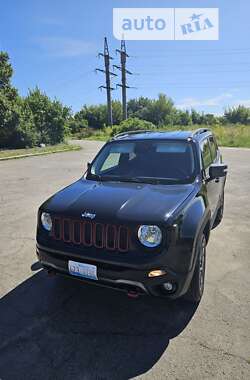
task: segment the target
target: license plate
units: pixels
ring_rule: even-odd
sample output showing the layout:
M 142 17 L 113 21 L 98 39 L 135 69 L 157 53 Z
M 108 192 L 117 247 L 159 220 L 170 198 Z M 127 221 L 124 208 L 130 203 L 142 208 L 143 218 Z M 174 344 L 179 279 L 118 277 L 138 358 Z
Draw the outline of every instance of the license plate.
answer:
M 97 267 L 94 265 L 86 264 L 69 260 L 68 263 L 68 269 L 70 274 L 76 276 L 90 279 L 94 280 L 98 280 L 97 275 Z

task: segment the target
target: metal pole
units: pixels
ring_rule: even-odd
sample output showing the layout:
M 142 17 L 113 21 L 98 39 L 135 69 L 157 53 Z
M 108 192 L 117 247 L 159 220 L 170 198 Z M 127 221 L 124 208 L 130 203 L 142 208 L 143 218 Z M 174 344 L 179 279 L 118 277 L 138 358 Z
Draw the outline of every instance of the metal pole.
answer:
M 107 101 L 107 122 L 109 126 L 113 126 L 112 107 L 111 91 L 115 89 L 111 87 L 111 82 L 110 77 L 111 75 L 116 76 L 118 75 L 110 71 L 110 60 L 113 59 L 109 54 L 108 43 L 107 44 L 107 39 L 105 36 L 104 41 L 104 51 L 103 53 L 99 53 L 98 56 L 103 56 L 104 60 L 105 70 L 97 68 L 96 71 L 99 71 L 105 74 L 106 82 L 106 86 L 101 86 L 98 88 L 102 89 L 102 88 L 106 89 Z

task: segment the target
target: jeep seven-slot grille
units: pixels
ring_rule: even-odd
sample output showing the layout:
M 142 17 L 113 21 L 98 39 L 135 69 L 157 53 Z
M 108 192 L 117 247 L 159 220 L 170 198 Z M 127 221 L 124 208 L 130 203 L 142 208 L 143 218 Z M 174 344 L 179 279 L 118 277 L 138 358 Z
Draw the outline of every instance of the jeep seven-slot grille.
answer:
M 81 221 L 64 218 L 54 217 L 53 222 L 52 237 L 56 240 L 60 240 L 68 243 L 72 243 L 78 245 L 82 245 L 86 247 L 90 247 L 92 246 L 109 250 L 117 250 L 121 252 L 128 252 L 130 243 L 129 230 L 126 226 L 119 226 L 111 224 L 105 224 L 89 221 Z

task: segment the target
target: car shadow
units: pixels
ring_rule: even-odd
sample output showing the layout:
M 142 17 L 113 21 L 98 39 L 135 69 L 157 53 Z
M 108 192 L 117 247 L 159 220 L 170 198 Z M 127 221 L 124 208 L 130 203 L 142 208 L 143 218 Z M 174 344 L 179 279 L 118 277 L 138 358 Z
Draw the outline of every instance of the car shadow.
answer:
M 190 321 L 197 308 L 182 300 L 172 301 L 144 296 L 137 299 L 130 299 L 125 294 L 115 291 L 85 284 L 81 282 L 59 276 L 49 277 L 45 271 L 41 270 L 3 297 L 0 302 L 0 378 L 4 380 L 41 379 L 120 379 L 128 379 L 147 372 L 159 359 L 168 346 L 169 341 L 180 334 Z

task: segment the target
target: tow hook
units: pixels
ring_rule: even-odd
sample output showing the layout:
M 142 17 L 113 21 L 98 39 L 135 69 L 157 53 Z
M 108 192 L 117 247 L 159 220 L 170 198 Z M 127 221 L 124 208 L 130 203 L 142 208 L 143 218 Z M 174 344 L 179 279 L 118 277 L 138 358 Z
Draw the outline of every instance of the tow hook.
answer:
M 47 272 L 48 276 L 50 276 L 51 277 L 56 275 L 56 272 L 54 270 L 50 269 L 48 269 Z
M 130 290 L 130 291 L 127 292 L 127 296 L 130 298 L 138 298 L 139 296 L 139 292 Z

